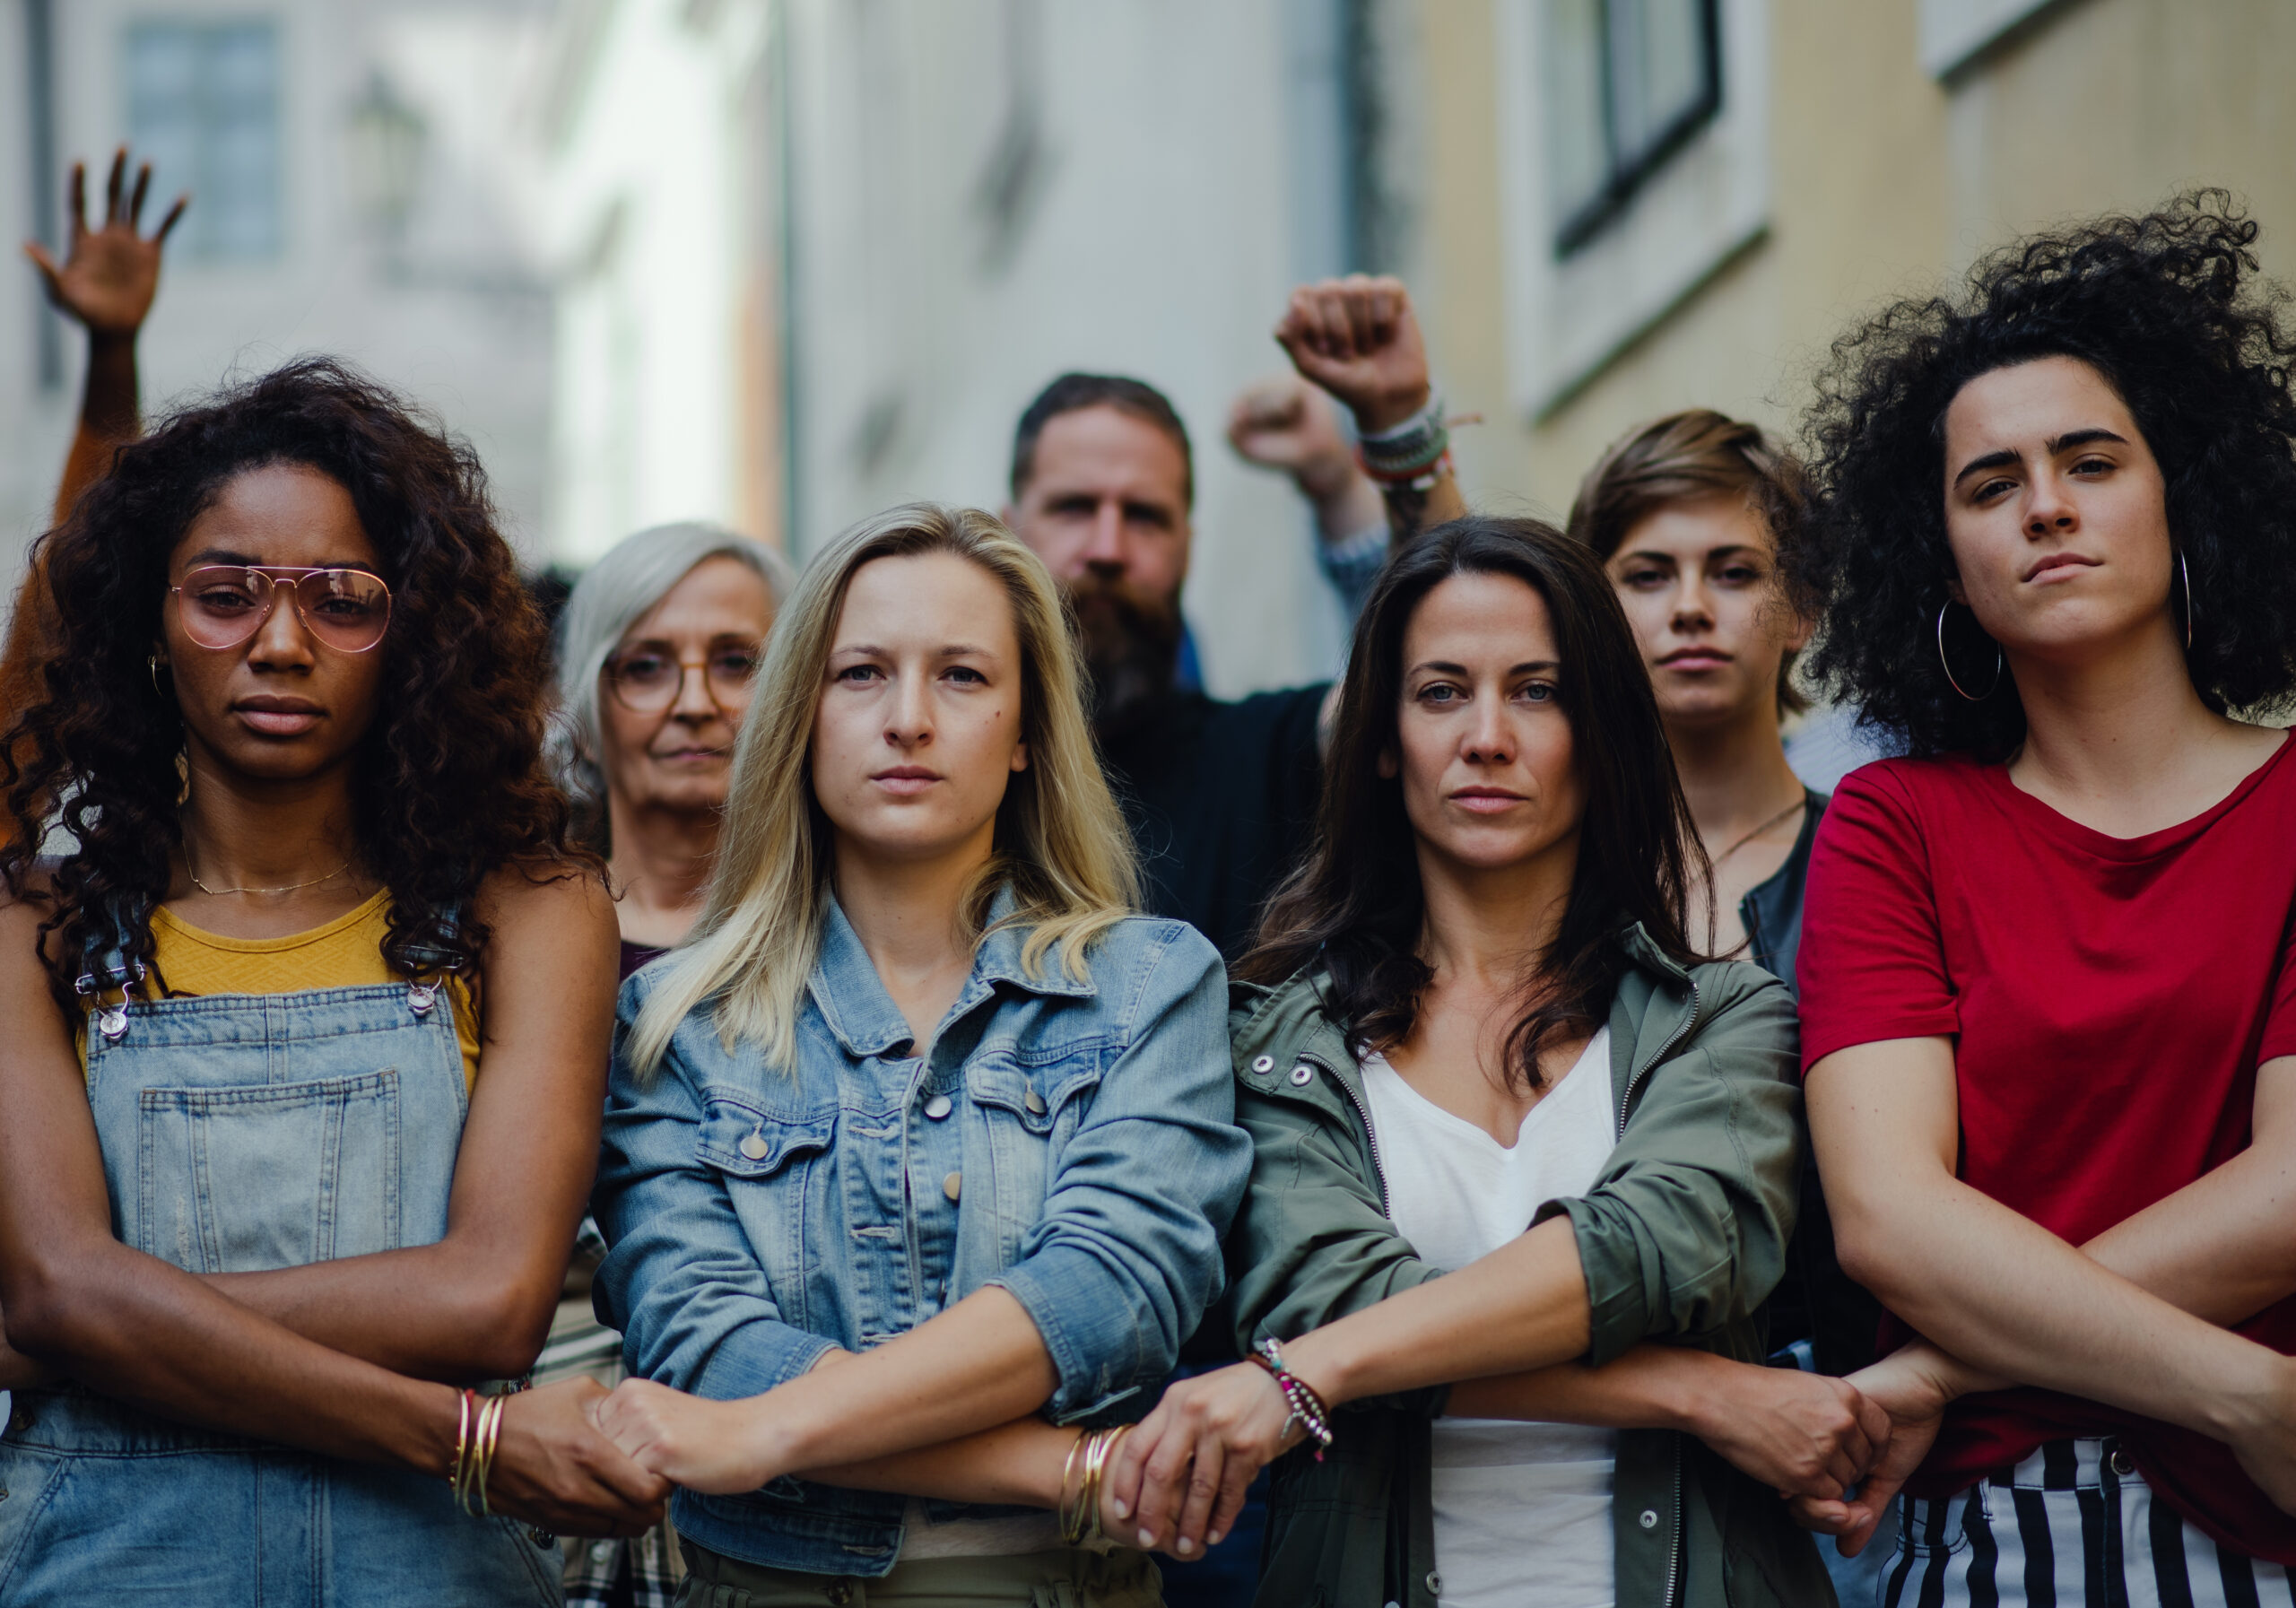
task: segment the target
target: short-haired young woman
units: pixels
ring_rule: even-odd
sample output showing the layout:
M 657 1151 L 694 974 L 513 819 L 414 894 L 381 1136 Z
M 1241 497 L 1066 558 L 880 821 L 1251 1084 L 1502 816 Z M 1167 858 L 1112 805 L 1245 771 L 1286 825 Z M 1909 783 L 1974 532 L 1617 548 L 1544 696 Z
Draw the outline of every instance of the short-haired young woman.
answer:
M 685 947 L 626 986 L 596 1210 L 613 1250 L 598 1273 L 602 1313 L 622 1329 L 633 1374 L 602 1409 L 601 1422 L 639 1461 L 689 1488 L 674 1499 L 694 1602 L 841 1602 L 863 1587 L 870 1603 L 1151 1604 L 1160 1595 L 1144 1557 L 1084 1548 L 1048 1514 L 955 1507 L 941 1499 L 1072 1508 L 1106 1447 L 1080 1447 L 1080 1427 L 1138 1406 L 1222 1286 L 1219 1246 L 1250 1165 L 1227 1069 L 1224 973 L 1208 941 L 1180 923 L 1130 916 L 1135 878 L 1124 826 L 1091 752 L 1074 646 L 1044 566 L 987 514 L 915 505 L 866 521 L 812 561 L 777 625 L 737 752 L 726 827 L 704 915 Z
M 1231 1246 L 1239 1337 L 1258 1358 L 1178 1386 L 1118 1450 L 1115 1492 L 1159 1538 L 1181 1498 L 1180 1536 L 1222 1531 L 1250 1474 L 1309 1430 L 1330 1445 L 1277 1464 L 1259 1602 L 1490 1605 L 1536 1597 L 1553 1608 L 1826 1603 L 1831 1595 L 1814 1550 L 1795 1529 L 1775 1491 L 1837 1496 L 1864 1472 L 1887 1422 L 1840 1381 L 1761 1365 L 1757 1312 L 1779 1278 L 1793 1217 L 1798 1142 L 1792 1001 L 1777 980 L 1744 961 L 1702 962 L 1683 927 L 1698 853 L 1648 679 L 1609 579 L 1583 545 L 1536 522 L 1474 517 L 1438 527 L 1391 561 L 1358 621 L 1313 854 L 1268 912 L 1232 1021 L 1240 1118 L 1256 1143 L 1252 1182 Z
M 0 1604 L 107 1604 L 139 1594 L 219 1607 L 278 1597 L 351 1604 L 557 1602 L 558 1555 L 542 1529 L 630 1533 L 658 1514 L 665 1486 L 615 1450 L 587 1416 L 604 1390 L 588 1381 L 501 1398 L 459 1388 L 523 1374 L 542 1345 L 596 1161 L 613 960 L 612 908 L 596 868 L 565 847 L 565 809 L 543 765 L 544 637 L 491 518 L 476 461 L 376 387 L 325 361 L 306 361 L 228 393 L 127 447 L 44 545 L 60 650 L 11 731 L 0 957 L 0 1297 L 9 1344 L 0 1381 L 20 1386 L 0 1455 Z M 55 824 L 66 843 L 59 859 L 34 858 Z
M 1810 1121 L 1845 1266 L 1882 1298 L 1911 1343 L 1856 1378 L 1898 1421 L 1887 1458 L 1856 1505 L 1805 1504 L 1805 1517 L 1857 1545 L 1904 1476 L 1915 1475 L 1887 1603 L 2248 1603 L 2288 1596 L 2296 1539 L 2296 1276 L 2285 1183 L 2296 1143 L 2296 771 L 2284 734 L 2235 715 L 2283 704 L 2296 687 L 2296 418 L 2283 303 L 2256 278 L 2255 227 L 2221 196 L 2198 195 L 2156 212 L 2027 240 L 1978 265 L 1961 295 L 1894 306 L 1839 342 L 1813 421 L 1819 515 L 1785 559 L 1823 621 L 1814 668 L 1910 747 L 1852 776 L 1835 795 L 1813 854 L 1799 974 Z
M 1777 570 L 1777 547 L 1797 532 L 1809 506 L 1804 472 L 1756 427 L 1699 408 L 1658 419 L 1630 433 L 1603 456 L 1582 482 L 1566 528 L 1590 547 L 1613 582 L 1652 681 L 1669 748 L 1709 868 L 1707 886 L 1692 890 L 1692 926 L 1713 952 L 1749 959 L 1794 987 L 1809 854 L 1828 799 L 1803 784 L 1787 761 L 1780 716 L 1806 706 L 1788 680 L 1796 656 L 1809 639 L 1809 622 L 1784 599 Z M 1768 1306 L 1766 1345 L 1823 1374 L 1845 1375 L 1874 1360 L 1879 1304 L 1840 1272 L 1813 1160 L 1805 1151 L 1798 1181 L 1799 1217 L 1784 1276 Z M 1844 1560 L 1829 1546 L 1827 1562 L 1840 1595 L 1870 1595 L 1874 1560 Z

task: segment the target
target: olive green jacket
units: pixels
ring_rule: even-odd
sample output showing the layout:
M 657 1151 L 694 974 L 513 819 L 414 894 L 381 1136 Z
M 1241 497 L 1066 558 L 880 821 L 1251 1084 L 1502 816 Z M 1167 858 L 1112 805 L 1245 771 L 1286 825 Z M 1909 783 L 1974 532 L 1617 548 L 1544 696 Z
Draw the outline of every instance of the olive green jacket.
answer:
M 1668 1340 L 1752 1363 L 1764 1356 L 1760 1308 L 1780 1277 L 1793 1226 L 1801 1134 L 1796 1011 L 1784 986 L 1747 962 L 1676 966 L 1635 926 L 1618 939 L 1627 963 L 1608 1017 L 1619 1143 L 1586 1195 L 1544 1204 L 1533 1221 L 1567 1214 L 1575 1230 L 1591 1307 L 1590 1364 L 1605 1364 L 1643 1340 Z M 1232 990 L 1231 1028 L 1239 1087 L 1238 1117 L 1256 1142 L 1252 1178 L 1228 1245 L 1239 1343 L 1294 1337 L 1438 1275 L 1388 1221 L 1382 1167 L 1356 1061 L 1320 1004 L 1321 972 L 1308 972 L 1273 990 L 1239 983 Z M 1258 1608 L 1439 1608 L 1432 1528 L 1428 1429 L 1448 1392 L 1440 1387 L 1341 1409 L 1335 1444 L 1321 1462 L 1298 1448 L 1274 1464 Z M 1835 1598 L 1811 1538 L 1792 1525 L 1782 1501 L 1684 1433 L 1643 1429 L 1619 1432 L 1613 1502 L 1618 1608 L 1826 1608 Z

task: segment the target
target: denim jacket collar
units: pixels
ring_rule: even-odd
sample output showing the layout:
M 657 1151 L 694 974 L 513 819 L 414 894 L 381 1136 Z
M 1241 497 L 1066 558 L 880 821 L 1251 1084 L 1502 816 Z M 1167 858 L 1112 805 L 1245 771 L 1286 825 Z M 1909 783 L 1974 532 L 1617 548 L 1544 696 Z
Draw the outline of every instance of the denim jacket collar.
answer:
M 811 994 L 823 1021 L 847 1053 L 857 1057 L 881 1056 L 912 1036 L 909 1024 L 887 993 L 868 954 L 832 892 L 828 899 L 818 956 L 810 982 Z M 1000 981 L 1043 997 L 1091 998 L 1097 993 L 1090 977 L 1071 978 L 1057 956 L 1048 956 L 1041 975 L 1030 976 L 1022 965 L 1022 952 L 1029 930 L 1022 926 L 998 926 L 1013 914 L 1018 904 L 1008 883 L 997 891 L 987 913 L 988 934 L 978 944 L 972 970 L 941 1026 L 944 1029 L 991 997 Z

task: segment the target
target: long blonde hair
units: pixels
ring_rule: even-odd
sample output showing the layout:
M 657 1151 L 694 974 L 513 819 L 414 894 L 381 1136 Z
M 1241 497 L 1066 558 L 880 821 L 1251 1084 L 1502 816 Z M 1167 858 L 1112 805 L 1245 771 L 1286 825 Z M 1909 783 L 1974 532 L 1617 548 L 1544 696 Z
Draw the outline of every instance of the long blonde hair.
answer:
M 831 830 L 814 799 L 809 759 L 813 724 L 838 622 L 852 575 L 873 560 L 947 552 L 976 564 L 1004 586 L 1022 656 L 1022 729 L 1030 763 L 1011 776 L 997 817 L 993 856 L 964 893 L 961 917 L 977 943 L 988 934 L 987 911 L 999 888 L 1010 884 L 1016 907 L 998 926 L 1027 928 L 1022 966 L 1035 977 L 1056 949 L 1069 976 L 1082 978 L 1090 943 L 1137 904 L 1137 875 L 1128 833 L 1100 769 L 1084 713 L 1083 672 L 1065 613 L 1045 566 L 991 515 L 918 502 L 892 508 L 848 529 L 804 571 L 770 633 L 756 692 L 736 746 L 726 814 L 704 912 L 635 1022 L 629 1056 L 640 1077 L 650 1074 L 686 1016 L 711 1003 L 722 1041 L 755 1040 L 770 1066 L 794 1068 L 796 1023 L 830 901 Z

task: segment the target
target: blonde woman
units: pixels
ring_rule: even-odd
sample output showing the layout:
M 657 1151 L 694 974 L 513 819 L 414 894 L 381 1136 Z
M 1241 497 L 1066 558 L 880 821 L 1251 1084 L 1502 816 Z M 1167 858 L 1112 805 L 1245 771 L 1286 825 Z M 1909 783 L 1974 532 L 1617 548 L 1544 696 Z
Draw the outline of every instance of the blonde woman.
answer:
M 1080 1430 L 1141 1412 L 1222 1282 L 1219 1247 L 1250 1167 L 1226 1073 L 1225 976 L 1211 943 L 1186 925 L 1130 915 L 1136 881 L 1122 822 L 1091 750 L 1075 650 L 1044 566 L 987 514 L 912 505 L 858 526 L 812 564 L 775 627 L 737 756 L 708 905 L 684 949 L 626 986 L 596 1207 L 612 1251 L 597 1275 L 601 1314 L 622 1331 L 633 1378 L 601 1408 L 601 1427 L 642 1465 L 683 1485 L 674 1509 L 691 1570 L 680 1603 L 848 1602 L 862 1579 L 871 1604 L 1060 1600 L 1111 1608 L 1158 1603 L 1157 1574 L 1144 1556 L 1068 1543 L 1052 1508 L 1081 1508 Z

